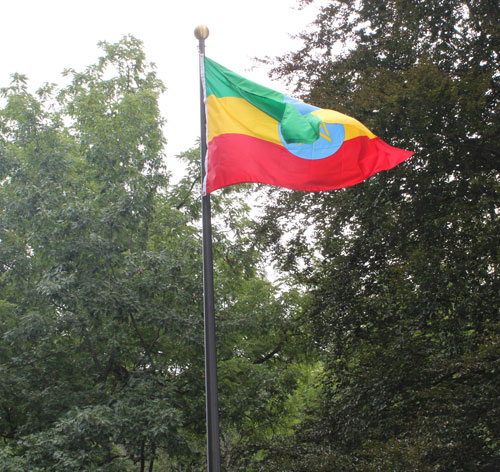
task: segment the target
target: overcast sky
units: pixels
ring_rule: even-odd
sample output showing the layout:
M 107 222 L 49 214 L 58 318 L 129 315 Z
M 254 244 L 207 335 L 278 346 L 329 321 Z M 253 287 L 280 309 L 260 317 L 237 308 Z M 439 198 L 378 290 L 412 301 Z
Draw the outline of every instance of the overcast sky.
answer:
M 1 5 L 0 36 L 2 47 L 0 73 L 0 87 L 8 85 L 12 72 L 27 74 L 31 88 L 35 89 L 47 82 L 63 83 L 62 72 L 66 67 L 80 70 L 95 62 L 101 53 L 97 41 L 117 42 L 124 34 L 131 34 L 143 41 L 148 60 L 156 64 L 158 74 L 168 88 L 161 100 L 162 114 L 167 121 L 165 132 L 167 140 L 167 164 L 173 165 L 173 156 L 192 146 L 199 133 L 199 99 L 197 42 L 193 32 L 196 25 L 205 24 L 210 28 L 210 35 L 206 42 L 206 55 L 250 79 L 284 92 L 283 85 L 269 80 L 265 68 L 252 69 L 254 57 L 275 56 L 294 49 L 297 45 L 289 36 L 305 29 L 315 16 L 314 6 L 298 11 L 296 0 L 140 0 L 88 0 L 84 2 L 68 0 L 2 0 Z

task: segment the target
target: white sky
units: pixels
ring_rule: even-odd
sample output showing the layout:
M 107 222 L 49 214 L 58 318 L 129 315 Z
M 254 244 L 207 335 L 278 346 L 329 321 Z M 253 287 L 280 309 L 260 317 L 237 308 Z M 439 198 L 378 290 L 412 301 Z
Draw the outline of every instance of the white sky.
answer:
M 167 140 L 167 166 L 175 168 L 174 156 L 192 146 L 199 135 L 199 113 L 198 44 L 193 32 L 196 25 L 205 24 L 210 28 L 210 35 L 206 42 L 206 55 L 250 79 L 285 93 L 284 85 L 267 79 L 267 71 L 261 67 L 251 70 L 254 57 L 275 56 L 296 48 L 298 44 L 289 37 L 303 30 L 315 17 L 314 6 L 298 11 L 296 0 L 144 0 L 140 1 L 122 0 L 89 0 L 82 2 L 71 0 L 0 0 L 0 43 L 2 47 L 0 71 L 0 87 L 8 86 L 11 73 L 17 72 L 28 75 L 30 88 L 34 90 L 46 82 L 63 83 L 62 72 L 65 68 L 73 68 L 78 71 L 95 62 L 102 52 L 97 46 L 98 41 L 116 42 L 126 34 L 131 34 L 144 42 L 147 59 L 155 63 L 159 77 L 168 88 L 161 100 L 162 113 L 166 120 L 165 133 Z

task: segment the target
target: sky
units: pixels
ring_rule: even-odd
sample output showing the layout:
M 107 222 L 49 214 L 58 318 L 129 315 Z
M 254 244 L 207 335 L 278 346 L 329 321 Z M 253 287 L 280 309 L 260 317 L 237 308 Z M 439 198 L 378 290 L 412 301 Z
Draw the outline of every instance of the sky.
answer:
M 302 10 L 297 9 L 297 0 L 175 0 L 88 0 L 84 2 L 73 0 L 1 0 L 0 40 L 2 45 L 0 72 L 0 87 L 8 86 L 11 73 L 19 72 L 28 76 L 30 89 L 35 90 L 46 82 L 63 83 L 62 71 L 68 67 L 80 71 L 97 60 L 102 52 L 96 44 L 101 40 L 114 43 L 128 33 L 143 41 L 147 59 L 156 64 L 158 76 L 168 88 L 160 101 L 161 112 L 166 121 L 165 127 L 167 166 L 175 172 L 175 156 L 193 146 L 200 133 L 198 43 L 194 36 L 194 28 L 201 23 L 207 25 L 210 31 L 206 44 L 206 55 L 247 78 L 285 93 L 284 84 L 268 79 L 266 66 L 255 67 L 254 57 L 276 56 L 297 48 L 301 44 L 290 36 L 306 29 L 315 16 L 315 6 L 309 6 Z

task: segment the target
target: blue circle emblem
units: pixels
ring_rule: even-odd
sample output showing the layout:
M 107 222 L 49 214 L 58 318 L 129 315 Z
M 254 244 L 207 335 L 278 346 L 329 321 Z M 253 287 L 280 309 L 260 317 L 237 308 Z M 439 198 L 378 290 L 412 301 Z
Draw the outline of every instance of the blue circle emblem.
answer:
M 328 123 L 322 122 L 320 129 L 320 137 L 313 143 L 308 144 L 304 143 L 287 143 L 284 139 L 281 132 L 281 122 L 279 125 L 279 133 L 281 142 L 288 151 L 300 158 L 311 160 L 316 160 L 323 159 L 330 156 L 339 150 L 343 143 L 345 138 L 345 130 L 343 125 L 338 123 Z

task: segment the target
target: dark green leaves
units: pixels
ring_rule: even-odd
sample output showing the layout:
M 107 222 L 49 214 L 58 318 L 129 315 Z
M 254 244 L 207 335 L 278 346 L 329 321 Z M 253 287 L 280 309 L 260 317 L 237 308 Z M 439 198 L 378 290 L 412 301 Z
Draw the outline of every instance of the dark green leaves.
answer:
M 311 195 L 280 192 L 267 211 L 261 230 L 292 276 L 303 266 L 298 280 L 310 291 L 310 303 L 304 318 L 325 364 L 325 373 L 318 419 L 305 424 L 292 448 L 277 449 L 275 457 L 284 470 L 307 470 L 306 461 L 297 456 L 292 465 L 282 457 L 301 446 L 306 454 L 319 456 L 317 470 L 492 470 L 497 468 L 499 449 L 490 432 L 500 426 L 487 411 L 498 410 L 491 394 L 497 387 L 483 350 L 499 352 L 490 341 L 498 335 L 499 304 L 499 195 L 498 152 L 500 87 L 498 58 L 499 30 L 491 25 L 500 12 L 487 1 L 350 2 L 338 0 L 322 8 L 314 29 L 304 34 L 304 48 L 282 59 L 276 69 L 278 75 L 291 77 L 308 94 L 303 98 L 311 104 L 337 109 L 363 121 L 370 129 L 392 144 L 417 151 L 411 159 L 396 168 L 347 190 Z M 331 57 L 335 41 L 345 45 L 340 57 Z M 302 236 L 310 224 L 310 237 Z

